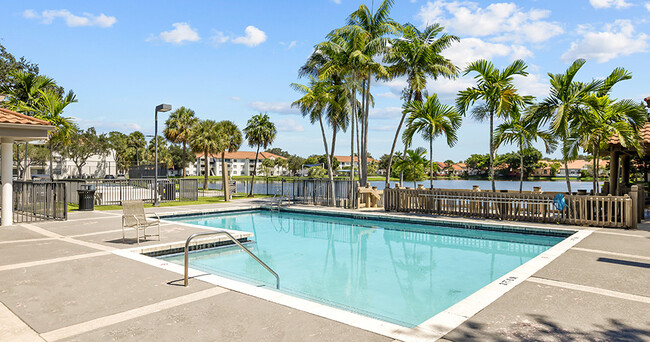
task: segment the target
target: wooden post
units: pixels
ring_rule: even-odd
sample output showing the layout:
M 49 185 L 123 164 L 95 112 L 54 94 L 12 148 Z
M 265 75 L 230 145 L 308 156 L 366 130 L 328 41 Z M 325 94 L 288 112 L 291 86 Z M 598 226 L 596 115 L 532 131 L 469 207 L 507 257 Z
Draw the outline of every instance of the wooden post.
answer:
M 610 152 L 610 169 L 609 190 L 611 191 L 608 193 L 616 197 L 618 189 L 618 182 L 619 174 L 618 176 L 619 162 L 619 152 L 614 150 Z
M 634 225 L 634 229 L 636 229 L 636 224 L 640 222 L 641 222 L 639 212 L 639 190 L 637 185 L 633 185 L 631 188 L 630 192 L 630 196 L 632 200 L 632 220 Z

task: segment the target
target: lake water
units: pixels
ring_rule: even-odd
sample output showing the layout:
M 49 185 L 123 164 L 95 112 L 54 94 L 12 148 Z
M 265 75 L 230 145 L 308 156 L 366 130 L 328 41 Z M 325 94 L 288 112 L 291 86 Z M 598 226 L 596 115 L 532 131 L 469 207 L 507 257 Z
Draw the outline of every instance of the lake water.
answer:
M 480 189 L 487 190 L 491 190 L 491 182 L 488 180 L 455 180 L 443 179 L 433 180 L 433 188 L 454 189 L 472 189 L 474 185 L 478 185 Z M 566 181 L 523 181 L 523 191 L 532 191 L 534 187 L 541 187 L 542 191 L 555 192 L 560 192 L 567 191 Z M 495 185 L 497 190 L 519 190 L 520 181 L 496 180 Z M 578 190 L 585 190 L 589 191 L 593 189 L 593 183 L 590 181 L 571 181 L 571 190 L 574 192 Z M 378 189 L 384 189 L 385 181 L 374 181 L 370 182 L 371 186 L 377 186 Z M 430 180 L 416 182 L 416 184 L 421 184 L 428 189 L 430 185 Z M 406 180 L 402 186 L 414 188 L 414 183 Z M 398 182 L 390 181 L 391 188 Z M 603 183 L 601 180 L 601 187 Z

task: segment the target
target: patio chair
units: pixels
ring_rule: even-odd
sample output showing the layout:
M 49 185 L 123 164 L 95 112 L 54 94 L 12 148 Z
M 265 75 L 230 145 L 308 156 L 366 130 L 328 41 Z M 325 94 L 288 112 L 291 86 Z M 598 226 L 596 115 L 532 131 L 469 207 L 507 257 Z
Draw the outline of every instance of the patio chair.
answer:
M 139 243 L 141 235 L 145 241 L 147 237 L 158 236 L 158 240 L 160 241 L 160 219 L 157 214 L 153 213 L 156 217 L 156 220 L 146 218 L 144 208 L 144 203 L 140 200 L 131 200 L 127 201 L 122 201 L 123 209 L 122 221 L 123 243 L 125 242 L 125 228 L 134 228 L 136 232 L 136 240 L 138 245 Z M 146 232 L 146 228 L 157 226 L 158 233 L 147 235 Z M 142 230 L 142 235 L 140 234 L 140 230 Z

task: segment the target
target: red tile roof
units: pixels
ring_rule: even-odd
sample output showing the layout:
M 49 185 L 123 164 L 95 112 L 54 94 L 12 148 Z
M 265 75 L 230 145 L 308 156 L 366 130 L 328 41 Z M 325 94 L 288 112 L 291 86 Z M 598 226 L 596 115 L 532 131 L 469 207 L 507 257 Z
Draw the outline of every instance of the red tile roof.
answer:
M 15 124 L 34 125 L 38 125 L 47 126 L 52 125 L 47 121 L 43 120 L 32 117 L 19 113 L 4 108 L 0 108 L 0 124 L 4 123 L 7 124 Z
M 640 135 L 642 139 L 642 142 L 646 144 L 650 144 L 650 122 L 643 125 L 645 126 L 640 129 Z M 610 138 L 609 143 L 611 145 L 616 145 L 621 144 L 619 137 L 615 135 Z
M 350 163 L 351 158 L 348 154 L 347 156 L 334 156 L 339 162 L 344 163 Z M 367 160 L 369 162 L 378 162 L 378 161 L 373 159 L 373 158 L 368 157 Z M 355 156 L 354 159 L 355 162 L 358 162 L 359 159 L 358 156 Z
M 252 151 L 238 151 L 234 152 L 225 152 L 225 159 L 244 159 L 255 160 L 256 152 Z M 285 157 L 279 156 L 271 153 L 265 152 L 259 152 L 258 160 L 271 159 L 286 159 Z M 219 154 L 213 155 L 210 156 L 213 158 L 219 158 L 222 156 Z M 203 153 L 196 153 L 196 157 L 203 157 Z

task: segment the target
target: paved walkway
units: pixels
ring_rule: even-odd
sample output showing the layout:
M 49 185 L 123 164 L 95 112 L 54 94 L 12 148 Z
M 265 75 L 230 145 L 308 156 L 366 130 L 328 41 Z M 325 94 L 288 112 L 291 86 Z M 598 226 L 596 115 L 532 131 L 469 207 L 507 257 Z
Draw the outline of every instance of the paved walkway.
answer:
M 145 341 L 149 340 L 236 341 L 394 341 L 389 338 L 314 315 L 195 280 L 190 287 L 181 287 L 178 274 L 116 255 L 114 251 L 135 247 L 134 241 L 121 242 L 120 212 L 71 212 L 68 221 L 25 224 L 0 229 L 0 341 Z M 646 225 L 635 231 L 596 229 L 591 235 L 530 278 L 472 317 L 445 337 L 449 341 L 555 340 L 650 341 L 650 227 Z M 162 228 L 162 242 L 180 241 L 201 228 L 166 223 Z M 236 200 L 232 204 L 155 208 L 156 212 L 187 211 L 228 206 L 244 207 L 256 204 L 260 201 Z M 159 241 L 146 241 L 143 246 L 156 245 Z

